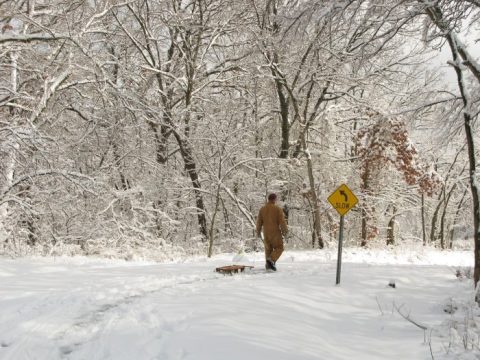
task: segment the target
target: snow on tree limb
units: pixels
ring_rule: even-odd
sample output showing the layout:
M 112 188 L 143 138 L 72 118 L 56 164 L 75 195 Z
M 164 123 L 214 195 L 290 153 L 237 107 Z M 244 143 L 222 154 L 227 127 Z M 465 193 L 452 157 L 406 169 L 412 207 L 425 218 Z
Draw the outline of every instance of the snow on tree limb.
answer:
M 71 37 L 64 35 L 42 35 L 26 34 L 24 35 L 0 35 L 0 44 L 7 43 L 28 43 L 37 41 L 44 42 L 55 41 L 67 39 Z
M 0 195 L 0 201 L 9 193 L 16 187 L 26 181 L 32 180 L 37 177 L 48 176 L 50 175 L 55 176 L 59 176 L 63 177 L 71 182 L 76 184 L 82 187 L 85 191 L 89 192 L 93 195 L 96 195 L 95 192 L 87 188 L 81 183 L 76 180 L 79 179 L 87 180 L 91 182 L 95 182 L 95 179 L 83 174 L 77 172 L 71 171 L 62 170 L 54 169 L 48 169 L 44 170 L 39 170 L 32 173 L 25 174 L 18 178 L 14 180 L 10 186 Z

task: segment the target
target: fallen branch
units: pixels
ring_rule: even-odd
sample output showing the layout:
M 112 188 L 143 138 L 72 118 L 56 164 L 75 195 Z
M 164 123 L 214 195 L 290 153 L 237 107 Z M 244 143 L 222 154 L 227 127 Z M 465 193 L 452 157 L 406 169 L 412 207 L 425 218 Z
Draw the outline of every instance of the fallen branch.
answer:
M 375 298 L 379 309 L 381 313 L 382 317 L 384 314 L 384 313 L 379 302 L 378 297 L 377 295 Z
M 414 320 L 410 317 L 410 313 L 406 314 L 402 313 L 401 309 L 404 305 L 402 304 L 399 308 L 394 302 L 393 305 L 396 311 L 406 320 L 424 331 L 424 343 L 426 343 L 426 330 L 428 330 L 428 327 L 424 325 L 423 325 L 418 322 Z
M 401 312 L 401 308 L 405 305 L 403 305 L 399 307 L 394 304 L 395 310 L 406 320 L 423 330 L 427 330 L 428 328 L 428 327 L 417 322 L 413 320 L 410 316 L 410 314 L 404 314 Z

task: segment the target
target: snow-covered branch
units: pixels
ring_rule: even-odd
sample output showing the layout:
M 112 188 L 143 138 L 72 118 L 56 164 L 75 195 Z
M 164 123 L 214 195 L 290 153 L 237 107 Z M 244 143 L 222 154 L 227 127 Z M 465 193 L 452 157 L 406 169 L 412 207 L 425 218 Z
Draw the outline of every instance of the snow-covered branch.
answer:
M 62 40 L 71 38 L 67 35 L 57 35 L 59 34 L 51 35 L 42 35 L 28 34 L 22 35 L 0 35 L 0 44 L 7 43 L 28 43 L 38 41 L 42 42 L 46 42 Z
M 38 170 L 34 172 L 23 175 L 18 178 L 13 180 L 11 185 L 0 195 L 0 200 L 1 200 L 16 187 L 25 182 L 30 181 L 38 177 L 49 176 L 60 176 L 77 185 L 81 186 L 83 190 L 89 192 L 93 195 L 95 195 L 95 192 L 89 189 L 77 180 L 87 180 L 92 183 L 96 182 L 94 179 L 86 175 L 77 172 L 69 171 L 54 169 L 46 169 L 44 170 Z

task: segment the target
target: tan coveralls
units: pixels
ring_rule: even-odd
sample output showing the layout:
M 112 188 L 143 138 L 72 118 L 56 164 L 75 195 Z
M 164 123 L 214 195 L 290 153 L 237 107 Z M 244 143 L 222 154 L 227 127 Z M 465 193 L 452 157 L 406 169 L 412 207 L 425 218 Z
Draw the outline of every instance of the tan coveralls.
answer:
M 260 209 L 257 220 L 256 229 L 257 236 L 260 237 L 262 227 L 263 226 L 265 254 L 266 259 L 270 259 L 275 263 L 281 255 L 284 249 L 282 235 L 286 235 L 288 231 L 288 227 L 284 215 L 283 210 L 273 202 L 269 201 Z

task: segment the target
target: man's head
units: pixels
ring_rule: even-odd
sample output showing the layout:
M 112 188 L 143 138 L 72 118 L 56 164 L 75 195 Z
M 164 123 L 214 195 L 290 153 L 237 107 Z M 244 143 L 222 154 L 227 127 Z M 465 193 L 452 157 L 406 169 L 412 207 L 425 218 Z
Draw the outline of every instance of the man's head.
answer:
M 275 202 L 277 199 L 277 195 L 274 193 L 270 193 L 268 196 L 268 201 L 271 202 Z

